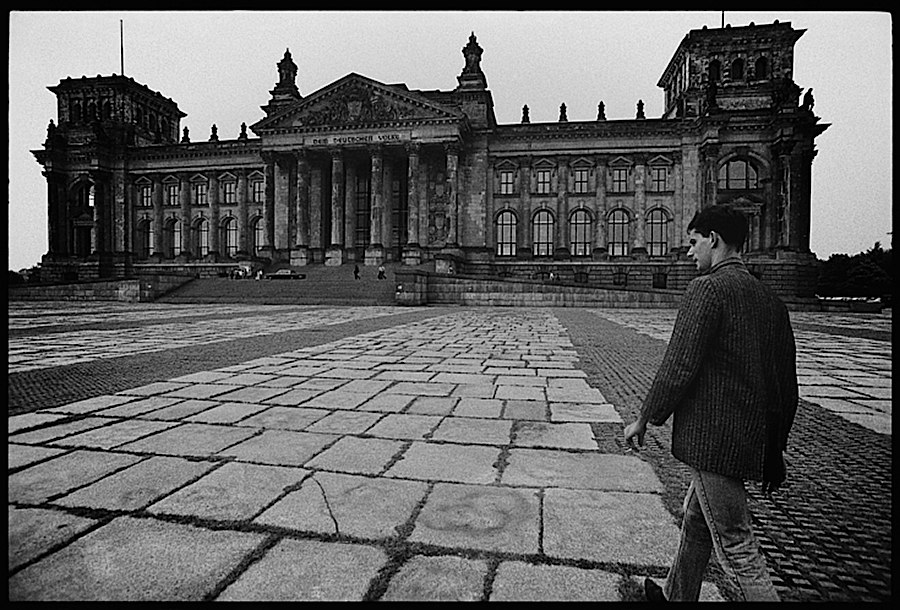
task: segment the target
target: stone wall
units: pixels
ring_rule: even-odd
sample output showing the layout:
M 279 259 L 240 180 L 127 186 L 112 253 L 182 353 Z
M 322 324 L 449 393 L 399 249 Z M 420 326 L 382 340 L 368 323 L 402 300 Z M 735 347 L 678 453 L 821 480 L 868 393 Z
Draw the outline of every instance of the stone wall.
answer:
M 91 281 L 67 284 L 63 283 L 56 284 L 20 285 L 8 287 L 8 301 L 109 301 L 135 303 L 140 302 L 149 302 L 194 279 L 192 276 L 176 275 L 160 275 L 146 275 L 128 279 Z

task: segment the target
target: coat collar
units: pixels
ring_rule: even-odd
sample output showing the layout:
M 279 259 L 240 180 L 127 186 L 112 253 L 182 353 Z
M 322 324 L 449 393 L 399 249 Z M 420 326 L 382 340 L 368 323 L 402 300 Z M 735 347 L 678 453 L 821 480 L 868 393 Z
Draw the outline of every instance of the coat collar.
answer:
M 741 269 L 747 271 L 743 261 L 737 257 L 728 258 L 719 262 L 716 265 L 712 266 L 708 272 L 710 274 L 714 273 L 725 268 L 733 267 L 737 267 Z

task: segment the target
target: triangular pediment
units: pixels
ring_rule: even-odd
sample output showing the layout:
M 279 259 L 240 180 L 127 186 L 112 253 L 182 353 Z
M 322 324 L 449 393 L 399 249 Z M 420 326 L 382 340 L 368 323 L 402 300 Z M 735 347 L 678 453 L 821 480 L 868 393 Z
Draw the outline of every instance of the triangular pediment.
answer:
M 307 128 L 334 127 L 339 128 L 344 127 L 353 128 L 410 122 L 460 120 L 466 116 L 457 108 L 440 105 L 400 85 L 387 85 L 354 73 L 352 73 L 323 88 L 284 110 L 251 126 L 254 132 L 287 129 L 301 131 Z

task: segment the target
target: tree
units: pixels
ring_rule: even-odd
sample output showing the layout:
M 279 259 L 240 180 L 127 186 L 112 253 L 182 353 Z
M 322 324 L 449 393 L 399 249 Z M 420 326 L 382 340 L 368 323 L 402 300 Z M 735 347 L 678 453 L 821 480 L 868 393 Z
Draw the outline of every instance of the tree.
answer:
M 827 261 L 822 261 L 820 266 L 817 287 L 817 293 L 821 296 L 844 297 L 875 297 L 890 298 L 891 288 L 894 279 L 891 250 L 884 250 L 879 242 L 875 242 L 874 246 L 865 252 L 850 256 L 846 254 L 832 254 Z

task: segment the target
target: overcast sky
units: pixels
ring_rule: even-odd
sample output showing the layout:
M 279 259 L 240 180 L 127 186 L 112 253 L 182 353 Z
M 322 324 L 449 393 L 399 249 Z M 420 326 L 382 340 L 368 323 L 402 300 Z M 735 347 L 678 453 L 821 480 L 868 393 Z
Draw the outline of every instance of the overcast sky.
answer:
M 520 123 L 522 105 L 529 105 L 531 122 L 557 121 L 561 102 L 566 104 L 569 121 L 594 120 L 602 99 L 609 120 L 634 118 L 638 99 L 643 100 L 648 119 L 662 115 L 664 97 L 656 83 L 683 38 L 692 29 L 722 27 L 721 11 L 566 12 L 444 11 L 317 12 L 209 11 L 9 12 L 9 268 L 16 270 L 37 264 L 47 249 L 46 182 L 30 150 L 41 149 L 49 120 L 57 121 L 55 95 L 47 89 L 67 77 L 120 74 L 120 19 L 124 36 L 124 74 L 172 99 L 186 115 L 180 126 L 189 128 L 192 141 L 207 141 L 213 123 L 221 140 L 236 138 L 242 122 L 251 125 L 265 116 L 262 110 L 278 78 L 276 65 L 288 48 L 298 68 L 297 85 L 304 97 L 353 72 L 387 84 L 401 83 L 418 90 L 452 90 L 465 63 L 461 50 L 473 30 L 483 51 L 481 65 L 493 97 L 498 123 Z M 794 80 L 800 88 L 814 88 L 815 114 L 832 126 L 816 139 L 818 154 L 813 162 L 811 248 L 822 260 L 834 253 L 854 254 L 869 249 L 877 240 L 889 248 L 892 228 L 892 26 L 890 12 L 724 12 L 724 21 L 733 26 L 786 22 L 806 31 L 794 48 Z

